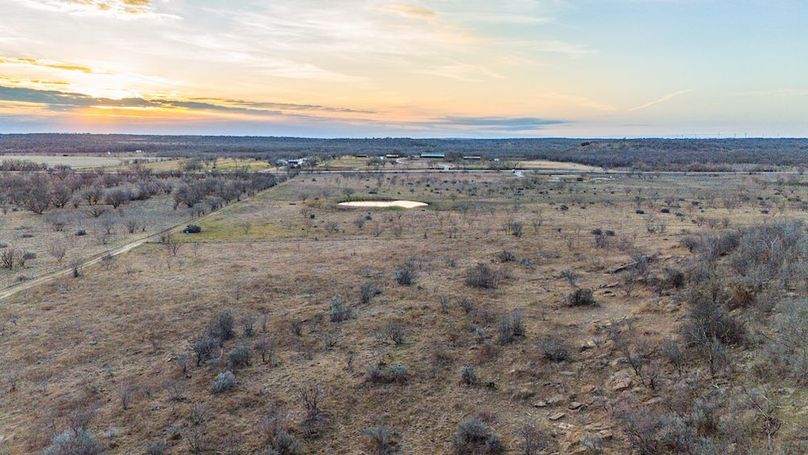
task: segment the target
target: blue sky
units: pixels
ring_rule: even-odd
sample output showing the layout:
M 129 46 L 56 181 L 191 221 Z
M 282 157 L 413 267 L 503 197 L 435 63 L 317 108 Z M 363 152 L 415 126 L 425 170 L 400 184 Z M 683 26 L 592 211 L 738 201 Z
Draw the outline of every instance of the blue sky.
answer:
M 808 136 L 808 57 L 808 37 L 803 24 L 808 15 L 808 3 L 788 0 L 759 1 L 689 0 L 442 0 L 405 2 L 378 0 L 217 1 L 213 0 L 5 0 L 0 28 L 0 132 L 101 132 L 333 136 L 495 137 L 590 136 Z

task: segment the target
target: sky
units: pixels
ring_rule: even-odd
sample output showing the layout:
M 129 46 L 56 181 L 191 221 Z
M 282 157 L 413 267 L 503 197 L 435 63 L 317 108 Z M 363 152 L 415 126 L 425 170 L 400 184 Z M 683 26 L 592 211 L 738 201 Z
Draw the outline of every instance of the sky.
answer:
M 43 132 L 258 135 L 324 137 L 745 137 L 808 137 L 808 1 L 793 0 L 269 0 L 2 0 L 0 19 L 0 133 Z

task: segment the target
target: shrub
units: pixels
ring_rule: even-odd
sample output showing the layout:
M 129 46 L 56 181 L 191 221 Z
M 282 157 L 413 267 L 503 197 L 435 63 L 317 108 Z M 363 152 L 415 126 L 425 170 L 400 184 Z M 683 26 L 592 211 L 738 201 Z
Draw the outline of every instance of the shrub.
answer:
M 545 358 L 554 362 L 560 362 L 568 360 L 570 358 L 571 348 L 561 337 L 548 337 L 539 342 L 539 347 L 542 351 Z
M 400 285 L 404 285 L 408 286 L 414 284 L 416 280 L 416 272 L 411 268 L 404 268 L 395 271 L 395 278 L 396 282 Z
M 352 318 L 353 313 L 351 308 L 343 303 L 341 297 L 337 296 L 331 300 L 329 312 L 331 322 L 340 322 L 345 321 Z
M 665 271 L 664 282 L 664 286 L 668 288 L 680 288 L 684 286 L 685 282 L 685 277 L 684 273 L 680 270 L 671 268 L 666 268 Z
M 168 445 L 163 441 L 155 441 L 150 443 L 146 449 L 145 452 L 146 455 L 161 455 L 165 454 L 168 450 Z
M 581 306 L 592 306 L 596 304 L 593 294 L 593 290 L 586 288 L 576 288 L 573 292 L 568 295 L 567 300 L 567 304 L 572 307 Z
M 640 407 L 628 408 L 628 407 L 618 410 L 616 416 L 619 423 L 630 444 L 638 453 L 646 455 L 653 455 L 666 453 L 662 447 L 657 434 L 659 430 L 664 425 L 660 417 L 651 411 L 647 407 L 641 406 Z
M 318 435 L 324 430 L 328 423 L 328 419 L 320 409 L 319 405 L 323 398 L 323 390 L 321 386 L 313 384 L 305 387 L 299 391 L 299 395 L 305 409 L 306 414 L 304 419 L 300 426 L 304 434 L 308 436 L 314 436 Z
M 367 428 L 363 433 L 370 438 L 369 447 L 370 453 L 378 455 L 393 455 L 399 453 L 399 444 L 397 440 L 398 434 L 394 431 L 384 426 L 379 425 Z
M 237 382 L 235 376 L 231 371 L 228 370 L 218 374 L 211 386 L 210 389 L 212 393 L 217 394 L 232 390 L 236 386 Z
M 408 371 L 405 366 L 398 364 L 387 365 L 382 364 L 369 367 L 366 378 L 368 382 L 380 384 L 389 384 L 393 383 L 400 384 L 406 384 L 408 381 Z
M 463 313 L 469 314 L 475 311 L 476 307 L 474 303 L 469 297 L 464 297 L 458 300 L 458 306 L 465 312 Z
M 370 282 L 366 282 L 361 285 L 360 290 L 360 300 L 362 304 L 367 304 L 376 296 L 381 294 L 382 290 L 374 284 Z
M 742 323 L 730 315 L 722 305 L 704 299 L 700 299 L 690 307 L 687 321 L 682 327 L 682 333 L 688 345 L 696 347 L 702 346 L 713 340 L 732 345 L 739 344 L 744 340 L 746 331 Z
M 251 362 L 251 352 L 249 347 L 245 345 L 241 345 L 232 349 L 229 353 L 228 358 L 230 364 L 233 369 L 237 369 L 245 367 L 250 366 Z
M 774 322 L 775 334 L 767 347 L 767 351 L 771 354 L 774 360 L 781 365 L 794 377 L 803 382 L 808 381 L 808 349 L 806 349 L 806 338 L 808 338 L 808 303 L 804 299 L 794 301 L 787 301 L 777 307 L 778 312 Z
M 512 343 L 515 339 L 525 335 L 525 330 L 521 310 L 514 310 L 511 314 L 503 316 L 500 320 L 498 326 L 498 341 L 503 345 Z
M 255 332 L 254 330 L 256 319 L 256 317 L 252 315 L 246 315 L 241 321 L 243 336 L 248 338 L 253 336 Z
M 503 453 L 505 449 L 503 444 L 499 435 L 478 417 L 472 417 L 461 422 L 458 427 L 453 437 L 452 443 L 455 455 L 478 455 Z
M 274 347 L 274 343 L 272 339 L 268 336 L 264 336 L 256 341 L 254 347 L 256 351 L 261 357 L 262 363 L 273 363 Z
M 55 436 L 51 440 L 51 444 L 41 453 L 44 455 L 93 455 L 102 453 L 102 449 L 97 442 L 94 436 L 83 428 L 74 428 L 65 431 Z
M 522 237 L 524 225 L 520 222 L 512 221 L 506 224 L 506 231 L 516 237 Z
M 405 331 L 404 326 L 401 322 L 397 321 L 390 321 L 379 331 L 378 336 L 382 340 L 389 340 L 393 342 L 397 346 L 405 344 Z
M 519 434 L 521 441 L 521 453 L 525 455 L 537 455 L 548 449 L 552 440 L 552 436 L 545 431 L 533 420 L 528 420 L 523 424 L 519 430 Z M 590 452 L 594 454 L 599 452 Z
M 671 338 L 666 338 L 663 342 L 660 348 L 660 351 L 663 357 L 681 374 L 686 358 L 685 353 L 681 350 L 677 341 Z
M 226 341 L 232 339 L 235 335 L 235 322 L 231 310 L 225 309 L 218 314 L 211 322 L 208 329 L 209 336 L 213 338 L 217 338 L 222 341 Z
M 513 330 L 511 320 L 509 316 L 506 316 L 501 318 L 498 324 L 498 340 L 501 345 L 509 344 L 514 341 Z
M 304 446 L 292 435 L 283 429 L 279 429 L 275 434 L 272 440 L 272 450 L 267 455 L 271 454 L 276 455 L 302 455 L 304 452 Z
M 496 289 L 504 278 L 504 274 L 501 270 L 495 269 L 484 263 L 480 263 L 466 271 L 465 282 L 468 286 L 483 289 Z
M 496 254 L 496 259 L 500 262 L 504 263 L 517 261 L 517 257 L 513 252 L 506 250 L 505 250 Z
M 479 379 L 473 366 L 469 365 L 465 365 L 461 371 L 461 383 L 466 386 L 470 387 L 475 386 L 479 384 Z
M 211 336 L 204 336 L 196 341 L 193 346 L 193 350 L 196 356 L 196 363 L 198 367 L 204 362 L 212 358 L 214 352 L 219 345 L 219 341 Z
M 577 285 L 578 280 L 580 277 L 576 273 L 569 269 L 566 269 L 561 272 L 561 277 L 565 279 L 571 287 L 576 287 Z

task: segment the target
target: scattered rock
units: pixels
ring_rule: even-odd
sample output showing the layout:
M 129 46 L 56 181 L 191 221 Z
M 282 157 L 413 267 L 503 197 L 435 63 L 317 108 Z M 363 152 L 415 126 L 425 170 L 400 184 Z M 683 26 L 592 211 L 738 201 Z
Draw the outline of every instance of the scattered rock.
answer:
M 582 407 L 583 405 L 582 403 L 575 401 L 574 401 L 569 404 L 569 409 L 574 410 L 576 410 Z
M 594 340 L 590 339 L 581 345 L 579 348 L 580 351 L 584 351 L 589 349 L 593 349 L 597 347 L 597 345 Z
M 621 378 L 618 378 L 612 382 L 611 389 L 613 391 L 622 391 L 631 388 L 632 384 L 632 379 L 625 377 Z
M 566 414 L 562 412 L 559 412 L 549 416 L 549 420 L 553 421 L 557 421 L 565 417 Z

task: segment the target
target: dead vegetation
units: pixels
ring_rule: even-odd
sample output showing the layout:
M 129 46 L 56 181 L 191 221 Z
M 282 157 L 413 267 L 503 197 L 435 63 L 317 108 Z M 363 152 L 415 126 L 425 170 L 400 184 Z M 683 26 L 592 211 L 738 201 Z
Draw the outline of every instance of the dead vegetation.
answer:
M 0 309 L 3 414 L 0 447 L 18 453 L 303 453 L 643 453 L 804 453 L 806 352 L 808 232 L 797 211 L 804 187 L 775 182 L 689 180 L 685 177 L 625 176 L 618 181 L 552 180 L 546 176 L 436 174 L 375 176 L 355 173 L 336 175 L 302 175 L 199 223 L 206 241 L 150 243 L 107 264 L 78 269 L 76 274 L 9 298 Z M 376 211 L 362 215 L 335 207 L 345 188 L 360 194 L 429 200 L 429 209 Z M 732 182 L 759 195 L 724 204 L 720 196 Z M 652 230 L 636 209 L 655 214 Z M 771 205 L 770 214 L 759 213 L 760 204 Z

